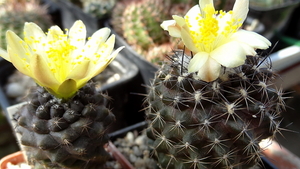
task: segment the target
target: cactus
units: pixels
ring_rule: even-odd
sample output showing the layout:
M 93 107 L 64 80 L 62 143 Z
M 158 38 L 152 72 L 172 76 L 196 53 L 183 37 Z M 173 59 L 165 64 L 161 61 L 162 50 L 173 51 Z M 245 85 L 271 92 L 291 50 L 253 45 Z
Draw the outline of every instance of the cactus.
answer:
M 12 30 L 18 34 L 18 35 L 22 35 L 23 33 L 23 27 L 25 22 L 34 22 L 40 25 L 43 30 L 46 31 L 49 26 L 52 25 L 52 22 L 49 15 L 48 16 L 46 6 L 40 6 L 38 2 L 35 0 L 25 1 L 27 0 L 9 0 L 0 6 L 1 13 L 0 14 L 0 47 L 2 48 L 6 48 L 5 35 L 6 31 L 8 30 Z
M 271 67 L 261 68 L 260 65 L 261 57 L 248 56 L 245 64 L 235 68 L 228 68 L 224 70 L 224 74 L 216 80 L 211 82 L 207 82 L 195 79 L 195 73 L 188 73 L 186 66 L 191 58 L 181 51 L 177 51 L 170 57 L 172 62 L 166 62 L 157 72 L 151 86 L 147 99 L 148 106 L 147 117 L 150 122 L 147 131 L 148 137 L 153 140 L 153 151 L 159 163 L 162 168 L 182 169 L 195 168 L 211 168 L 215 169 L 224 168 L 245 168 L 253 166 L 259 162 L 262 150 L 259 146 L 260 141 L 269 137 L 274 138 L 276 133 L 280 132 L 280 114 L 285 108 L 283 91 L 273 86 L 273 80 L 278 77 L 271 69 Z
M 95 17 L 100 18 L 102 18 L 110 14 L 116 2 L 116 0 L 82 0 L 83 7 L 83 11 L 86 13 L 90 14 Z
M 106 161 L 110 156 L 105 150 L 104 146 L 108 141 L 108 137 L 106 133 L 110 124 L 115 121 L 115 117 L 108 107 L 109 97 L 97 90 L 95 84 L 89 81 L 95 76 L 102 72 L 113 60 L 123 47 L 114 50 L 115 36 L 110 34 L 109 28 L 102 28 L 97 31 L 86 41 L 86 26 L 79 20 L 74 23 L 72 27 L 64 32 L 57 26 L 51 26 L 46 34 L 37 24 L 26 22 L 24 28 L 24 40 L 10 30 L 7 31 L 6 36 L 8 47 L 8 52 L 1 50 L 1 56 L 5 59 L 10 62 L 22 73 L 31 77 L 38 84 L 37 88 L 33 89 L 28 96 L 28 102 L 15 113 L 14 118 L 17 124 L 15 128 L 20 135 L 19 143 L 24 151 L 28 163 L 35 169 L 43 168 L 66 168 L 70 169 L 75 168 L 103 168 Z
M 188 9 L 193 5 L 195 5 L 195 0 L 184 1 L 180 0 L 167 1 L 159 0 L 132 0 L 130 1 L 118 2 L 113 10 L 111 23 L 116 32 L 122 36 L 126 40 L 128 44 L 132 46 L 135 51 L 143 56 L 147 60 L 155 64 L 159 64 L 163 60 L 163 56 L 169 51 L 174 48 L 178 48 L 178 40 L 175 40 L 167 36 L 165 32 L 161 29 L 160 25 L 163 20 L 172 18 L 172 14 L 176 14 L 181 15 L 187 12 Z
M 167 16 L 166 9 L 166 2 L 162 0 L 142 0 L 138 1 L 133 1 L 118 3 L 114 9 L 112 17 L 112 25 L 117 32 L 125 38 L 128 44 L 132 45 L 135 50 L 140 54 L 145 55 L 149 49 L 157 46 L 164 43 L 169 42 L 169 37 L 161 29 L 160 24 Z
M 161 32 L 160 24 L 165 18 L 163 5 L 163 1 L 159 0 L 144 0 L 142 1 L 133 3 L 127 7 L 124 11 L 123 16 L 123 26 L 124 36 L 128 42 L 130 44 L 139 46 L 142 50 L 147 49 L 151 47 L 155 44 L 161 44 L 169 39 L 162 30 Z
M 103 147 L 108 141 L 108 137 L 105 132 L 110 124 L 114 122 L 115 117 L 111 111 L 106 107 L 108 102 L 108 96 L 96 91 L 94 84 L 91 82 L 84 86 L 71 100 L 63 102 L 50 95 L 48 92 L 41 87 L 39 87 L 31 92 L 30 101 L 20 109 L 19 114 L 16 115 L 17 124 L 16 131 L 22 135 L 21 140 L 21 144 L 26 153 L 27 159 L 29 159 L 28 163 L 36 168 L 96 168 L 104 163 L 110 157 Z

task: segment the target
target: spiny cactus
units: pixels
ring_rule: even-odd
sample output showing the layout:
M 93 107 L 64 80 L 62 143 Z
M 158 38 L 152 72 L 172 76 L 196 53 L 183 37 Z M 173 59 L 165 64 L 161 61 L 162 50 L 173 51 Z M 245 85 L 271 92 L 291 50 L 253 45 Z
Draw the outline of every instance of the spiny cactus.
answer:
M 168 37 L 161 29 L 160 24 L 165 18 L 165 14 L 163 6 L 164 1 L 158 0 L 144 0 L 137 2 L 132 1 L 130 5 L 128 5 L 123 14 L 123 29 L 124 33 L 123 34 L 129 44 L 133 44 L 139 46 L 143 50 L 147 49 L 155 44 L 161 44 L 167 41 Z
M 157 72 L 151 86 L 149 88 L 149 94 L 147 98 L 148 107 L 147 116 L 149 123 L 147 130 L 148 137 L 153 140 L 153 151 L 159 163 L 161 168 L 178 169 L 188 169 L 192 168 L 196 169 L 247 168 L 257 164 L 260 160 L 260 155 L 263 150 L 259 147 L 259 142 L 263 139 L 275 137 L 276 133 L 280 132 L 280 113 L 285 110 L 284 95 L 281 89 L 277 89 L 273 84 L 273 80 L 278 77 L 271 69 L 271 67 L 262 68 L 260 64 L 261 58 L 256 56 L 248 56 L 244 65 L 234 68 L 224 68 L 223 73 L 217 80 L 210 82 L 201 81 L 196 78 L 196 73 L 188 73 L 187 66 L 190 60 L 190 56 L 188 56 L 181 51 L 176 51 L 171 57 L 171 62 L 166 62 Z
M 111 11 L 113 8 L 116 2 L 116 0 L 82 0 L 83 7 L 83 11 L 86 13 L 90 14 L 95 17 L 100 18 L 104 18 L 102 17 L 106 16 L 111 13 Z
M 108 107 L 108 97 L 97 90 L 94 83 L 88 82 L 94 77 L 103 71 L 113 60 L 123 47 L 114 50 L 115 36 L 110 34 L 110 28 L 102 28 L 97 31 L 86 41 L 86 27 L 81 20 L 75 21 L 72 27 L 64 32 L 57 26 L 51 26 L 46 34 L 40 27 L 34 23 L 30 23 L 26 22 L 24 28 L 24 41 L 11 30 L 7 31 L 6 36 L 9 52 L 1 51 L 1 56 L 5 59 L 10 62 L 22 73 L 31 77 L 38 84 L 38 88 L 31 91 L 28 97 L 29 101 L 16 112 L 14 118 L 17 121 L 16 130 L 20 135 L 20 146 L 24 151 L 28 163 L 35 169 L 46 168 L 66 168 L 70 169 L 74 168 L 78 169 L 85 168 L 105 168 L 101 165 L 111 156 L 105 151 L 104 146 L 108 140 L 106 133 L 109 125 L 115 121 L 115 117 Z
M 126 40 L 128 44 L 132 46 L 135 51 L 143 56 L 147 60 L 155 64 L 159 63 L 164 59 L 160 56 L 164 56 L 167 52 L 174 48 L 178 48 L 178 41 L 173 38 L 168 37 L 165 32 L 161 29 L 160 25 L 163 20 L 172 18 L 172 14 L 184 15 L 191 6 L 196 4 L 195 0 L 184 1 L 180 0 L 169 1 L 157 0 L 132 0 L 130 1 L 118 2 L 113 10 L 111 23 L 116 32 L 122 36 Z
M 108 100 L 106 95 L 96 91 L 94 84 L 91 82 L 77 92 L 75 97 L 69 101 L 63 102 L 50 95 L 48 92 L 41 87 L 39 87 L 31 92 L 30 101 L 24 106 L 20 110 L 16 117 L 17 122 L 16 131 L 22 135 L 20 142 L 26 153 L 29 164 L 37 168 L 98 168 L 110 157 L 103 147 L 108 141 L 108 137 L 105 133 L 108 127 L 115 119 L 113 113 L 107 108 Z
M 45 6 L 40 6 L 38 2 L 39 1 L 33 0 L 28 1 L 24 0 L 9 0 L 0 6 L 1 13 L 0 14 L 0 47 L 2 48 L 6 48 L 5 35 L 6 31 L 8 30 L 12 30 L 18 34 L 18 35 L 22 35 L 23 33 L 23 27 L 25 22 L 34 22 L 40 25 L 43 30 L 46 31 L 46 30 L 52 23 L 52 22 L 49 15 L 47 14 L 47 10 Z
M 116 31 L 125 38 L 128 44 L 132 45 L 135 50 L 142 55 L 147 53 L 148 50 L 161 44 L 169 42 L 169 37 L 161 30 L 160 23 L 167 17 L 166 2 L 162 0 L 141 0 L 139 1 L 132 1 L 128 2 L 118 3 L 114 9 L 112 17 L 112 24 Z

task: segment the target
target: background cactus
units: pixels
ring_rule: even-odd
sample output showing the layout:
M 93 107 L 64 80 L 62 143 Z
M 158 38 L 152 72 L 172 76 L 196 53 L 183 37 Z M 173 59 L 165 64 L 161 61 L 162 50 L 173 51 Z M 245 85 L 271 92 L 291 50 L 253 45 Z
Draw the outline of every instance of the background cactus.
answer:
M 19 35 L 23 35 L 23 27 L 25 22 L 34 22 L 40 25 L 43 30 L 46 31 L 46 29 L 52 25 L 51 17 L 47 14 L 47 10 L 45 6 L 40 6 L 37 0 L 9 0 L 4 3 L 0 5 L 0 47 L 5 49 L 6 47 L 6 37 L 5 35 L 7 30 L 11 30 L 15 32 L 15 33 Z
M 109 97 L 96 91 L 94 84 L 90 82 L 77 92 L 73 98 L 67 101 L 62 101 L 54 97 L 41 87 L 39 87 L 31 92 L 29 103 L 22 107 L 19 112 L 15 117 L 17 121 L 16 131 L 21 134 L 21 140 L 20 144 L 23 146 L 27 156 L 28 162 L 33 168 L 99 168 L 110 157 L 103 147 L 108 141 L 108 137 L 105 133 L 108 127 L 116 118 L 107 106 Z
M 114 6 L 115 6 L 116 0 L 82 0 L 83 7 L 83 11 L 86 13 L 90 14 L 95 17 L 98 18 L 102 18 L 110 14 Z
M 123 11 L 121 15 L 117 12 L 115 15 L 113 11 L 113 19 L 112 23 L 114 28 L 117 27 L 121 27 L 121 31 L 117 28 L 118 33 L 123 35 L 129 44 L 134 46 L 134 48 L 138 53 L 143 54 L 149 49 L 157 45 L 164 44 L 162 43 L 168 42 L 169 38 L 161 29 L 160 24 L 166 17 L 165 2 L 161 0 L 142 0 L 140 1 L 133 1 L 121 3 L 118 4 L 114 11 Z M 124 8 L 124 10 L 121 9 Z
M 110 15 L 113 7 L 115 6 L 117 0 L 69 0 L 70 2 L 79 7 L 86 13 L 90 15 L 99 19 L 101 19 Z
M 149 126 L 147 130 L 148 137 L 153 140 L 152 148 L 155 156 L 160 164 L 161 168 L 184 169 L 195 168 L 193 169 L 211 168 L 215 169 L 232 168 L 247 168 L 255 165 L 260 161 L 261 149 L 258 143 L 263 139 L 269 138 L 273 139 L 280 130 L 280 113 L 285 110 L 285 97 L 282 90 L 273 85 L 273 81 L 277 76 L 271 69 L 270 65 L 266 64 L 267 67 L 263 68 L 261 64 L 261 57 L 255 56 L 248 56 L 245 64 L 235 68 L 224 68 L 223 73 L 217 80 L 210 82 L 205 82 L 194 78 L 196 73 L 187 73 L 187 66 L 191 57 L 180 51 L 176 51 L 171 57 L 171 62 L 165 62 L 157 72 L 152 84 L 149 88 L 149 94 L 146 100 L 148 104 L 147 117 L 149 121 Z
M 179 1 L 147 0 L 132 0 L 130 1 L 125 1 L 117 3 L 113 10 L 111 23 L 116 32 L 125 38 L 128 44 L 132 46 L 134 50 L 138 53 L 142 55 L 149 61 L 153 63 L 159 63 L 163 58 L 164 54 L 178 46 L 178 41 L 171 38 L 161 29 L 160 25 L 162 21 L 167 19 L 171 19 L 171 14 L 183 14 L 193 5 L 197 3 L 193 0 L 183 2 Z

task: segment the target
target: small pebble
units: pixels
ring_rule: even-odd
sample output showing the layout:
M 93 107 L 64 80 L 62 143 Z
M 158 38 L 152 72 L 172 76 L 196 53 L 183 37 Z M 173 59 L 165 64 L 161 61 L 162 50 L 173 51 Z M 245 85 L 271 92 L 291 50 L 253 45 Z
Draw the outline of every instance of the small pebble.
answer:
M 133 146 L 133 149 L 132 147 L 134 155 L 138 156 L 142 156 L 143 155 L 142 151 L 137 147 L 139 146 Z
M 25 163 L 22 163 L 15 165 L 9 162 L 8 164 L 7 162 L 7 169 L 31 169 L 31 167 Z
M 138 136 L 135 140 L 135 143 L 138 145 L 144 145 L 146 143 L 147 139 L 146 135 L 142 135 Z
M 128 132 L 125 138 L 125 140 L 129 142 L 129 143 L 133 143 L 134 141 L 134 134 L 132 132 Z
M 21 83 L 13 82 L 15 83 L 11 83 L 6 86 L 6 93 L 8 97 L 15 98 L 20 97 L 25 95 L 26 91 L 26 90 L 23 85 L 19 84 Z
M 134 154 L 130 154 L 129 157 L 129 161 L 133 163 L 137 160 L 137 158 Z

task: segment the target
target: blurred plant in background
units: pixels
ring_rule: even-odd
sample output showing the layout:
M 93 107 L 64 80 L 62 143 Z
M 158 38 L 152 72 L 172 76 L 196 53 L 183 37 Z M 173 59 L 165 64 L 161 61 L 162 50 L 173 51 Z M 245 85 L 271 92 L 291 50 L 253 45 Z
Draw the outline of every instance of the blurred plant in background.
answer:
M 115 5 L 117 0 L 69 0 L 70 2 L 79 7 L 86 13 L 90 15 L 99 19 L 101 19 L 109 16 L 112 10 Z
M 281 6 L 286 3 L 292 0 L 262 0 L 264 1 L 260 0 L 251 0 L 249 1 L 250 3 L 250 7 L 266 8 L 272 8 Z
M 81 1 L 83 5 L 83 11 L 86 13 L 90 14 L 95 17 L 97 18 L 101 18 L 106 16 L 110 14 L 114 6 L 115 6 L 116 0 L 81 0 Z
M 126 0 L 118 2 L 113 10 L 112 14 L 111 23 L 115 31 L 125 39 L 129 45 L 131 45 L 135 51 L 139 54 L 143 55 L 145 59 L 153 63 L 157 64 L 164 58 L 164 54 L 167 53 L 177 46 L 181 46 L 179 42 L 173 38 L 169 37 L 164 30 L 161 29 L 160 25 L 164 19 L 171 19 L 171 14 L 184 15 L 191 6 L 197 4 L 198 0 L 174 0 L 170 1 L 156 0 L 136 0 L 124 1 Z
M 33 22 L 38 24 L 45 32 L 52 24 L 52 22 L 50 17 L 47 13 L 47 8 L 46 6 L 42 6 L 40 5 L 38 0 L 7 0 L 2 3 L 0 3 L 0 47 L 2 48 L 6 48 L 6 44 L 5 35 L 7 30 L 11 30 L 15 32 L 16 34 L 21 35 L 23 34 L 23 27 L 25 22 Z

